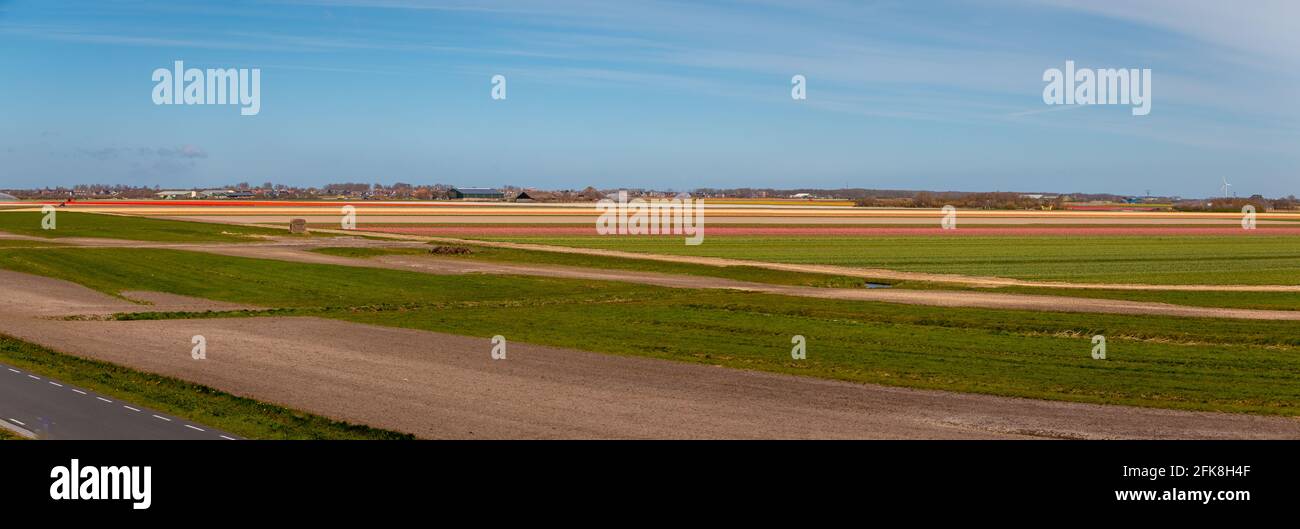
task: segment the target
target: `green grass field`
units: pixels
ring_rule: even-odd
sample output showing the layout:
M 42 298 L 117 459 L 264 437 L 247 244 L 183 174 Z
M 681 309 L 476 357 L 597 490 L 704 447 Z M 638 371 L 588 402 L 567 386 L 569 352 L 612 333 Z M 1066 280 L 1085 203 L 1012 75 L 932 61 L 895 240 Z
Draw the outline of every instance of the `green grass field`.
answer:
M 266 236 L 289 236 L 287 231 L 274 229 L 134 217 L 60 211 L 55 213 L 56 229 L 46 230 L 42 228 L 43 213 L 24 211 L 0 211 L 0 231 L 23 235 L 55 239 L 71 237 L 84 237 L 166 242 L 245 242 Z
M 950 308 L 799 298 L 729 291 L 672 289 L 617 283 L 506 276 L 437 276 L 403 271 L 318 265 L 227 257 L 170 250 L 86 249 L 71 251 L 0 249 L 1 268 L 65 278 L 105 292 L 155 290 L 289 310 L 277 312 L 485 337 L 500 334 L 522 342 L 870 383 L 1086 402 L 1285 415 L 1300 415 L 1300 323 L 1251 321 Z M 790 338 L 798 333 L 808 338 L 808 361 L 790 361 Z M 1091 335 L 1107 335 L 1110 351 L 1105 362 L 1090 359 Z M 192 317 L 197 315 L 173 314 L 152 317 Z
M 323 254 L 357 258 L 368 258 L 385 255 L 426 256 L 431 259 L 470 259 L 491 262 L 553 265 L 707 276 L 762 283 L 837 288 L 862 288 L 868 283 L 889 285 L 893 288 L 943 290 L 958 290 L 1092 298 L 1166 303 L 1189 306 L 1278 310 L 1300 310 L 1300 294 L 1292 292 L 1166 291 L 1103 290 L 1035 287 L 1005 287 L 995 288 L 969 287 L 957 284 L 860 278 L 821 274 L 786 272 L 747 266 L 722 267 L 614 257 L 582 255 L 526 250 L 496 248 L 471 245 L 475 253 L 467 255 L 430 255 L 425 248 L 327 247 L 311 250 Z
M 342 422 L 233 395 L 207 387 L 164 376 L 149 374 L 107 363 L 67 355 L 0 334 L 0 360 L 28 371 L 94 390 L 101 393 L 253 439 L 409 439 L 409 435 Z
M 896 282 L 823 274 L 786 272 L 746 266 L 723 267 L 622 258 L 474 246 L 472 254 L 429 256 L 433 258 L 465 259 L 489 262 L 564 266 L 688 275 L 698 275 L 753 282 L 774 284 L 842 288 L 863 287 L 867 282 L 889 284 Z M 428 248 L 382 248 L 327 247 L 311 250 L 320 253 L 347 257 L 366 258 L 384 255 L 429 255 Z
M 822 264 L 907 271 L 1005 277 L 1035 280 L 1110 283 L 1194 284 L 1300 284 L 1300 237 L 1267 235 L 1234 236 L 1179 236 L 1151 237 L 1103 236 L 1081 237 L 1053 236 L 1023 237 L 977 236 L 965 237 L 707 237 L 700 246 L 685 246 L 680 237 L 519 237 L 482 239 L 677 255 L 696 255 L 783 263 Z
M 29 247 L 46 247 L 59 245 L 57 243 L 44 241 L 26 240 L 22 240 L 0 239 L 0 248 Z

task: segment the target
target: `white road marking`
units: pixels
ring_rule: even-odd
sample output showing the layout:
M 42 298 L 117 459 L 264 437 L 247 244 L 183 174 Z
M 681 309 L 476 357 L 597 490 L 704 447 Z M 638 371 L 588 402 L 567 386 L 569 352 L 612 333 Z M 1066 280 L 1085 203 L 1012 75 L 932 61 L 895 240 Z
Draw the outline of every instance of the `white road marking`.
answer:
M 8 430 L 28 439 L 36 439 L 37 437 L 34 433 L 28 430 L 23 426 L 20 426 L 9 421 L 14 421 L 13 419 L 5 420 L 0 418 L 0 429 Z
M 206 430 L 186 423 L 184 426 L 191 429 L 202 432 L 206 432 Z M 172 423 L 172 419 L 154 414 L 152 417 Z M 26 426 L 26 424 L 16 419 L 10 418 L 9 421 L 20 426 Z M 88 395 L 88 392 L 72 388 L 68 388 L 74 392 L 83 395 Z M 135 412 L 139 412 L 142 410 L 126 405 L 122 407 Z M 112 403 L 111 400 L 97 396 L 96 399 L 107 403 Z M 237 439 L 224 435 L 219 435 L 220 438 L 233 441 Z M 64 385 L 51 381 L 46 382 L 57 387 L 65 387 Z M 23 373 L 17 369 L 7 368 L 10 372 L 21 374 Z M 34 380 L 41 380 L 41 378 L 34 375 L 26 375 Z

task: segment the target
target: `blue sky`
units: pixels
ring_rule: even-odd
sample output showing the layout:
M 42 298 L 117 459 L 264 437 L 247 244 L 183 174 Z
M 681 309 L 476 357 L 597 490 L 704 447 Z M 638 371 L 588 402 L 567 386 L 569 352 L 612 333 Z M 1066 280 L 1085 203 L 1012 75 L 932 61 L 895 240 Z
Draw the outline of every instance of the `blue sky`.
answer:
M 312 184 L 344 181 L 511 185 L 548 188 L 851 187 L 962 190 L 1067 191 L 1212 196 L 1225 176 L 1238 194 L 1300 195 L 1300 2 L 1191 0 L 775 1 L 738 2 L 317 0 L 251 1 L 0 1 L 0 189 L 78 183 L 128 183 L 171 187 L 212 186 L 243 181 Z M 1136 117 L 1124 106 L 1050 107 L 1042 103 L 1044 69 L 1063 68 L 1066 59 L 1093 68 L 1151 68 L 1154 94 L 1151 115 Z M 170 67 L 176 59 L 198 68 L 262 68 L 261 114 L 246 117 L 230 106 L 156 106 L 151 99 L 153 69 Z M 789 78 L 798 73 L 808 78 L 808 99 L 792 101 Z M 490 99 L 492 75 L 507 76 L 507 100 Z

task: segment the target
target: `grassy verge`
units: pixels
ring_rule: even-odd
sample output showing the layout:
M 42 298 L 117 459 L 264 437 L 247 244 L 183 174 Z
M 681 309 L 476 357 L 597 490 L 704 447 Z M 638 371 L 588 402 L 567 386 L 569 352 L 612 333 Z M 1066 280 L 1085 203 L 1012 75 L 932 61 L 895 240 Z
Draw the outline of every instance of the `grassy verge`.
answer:
M 0 248 L 42 247 L 60 246 L 56 243 L 44 241 L 24 240 L 0 239 Z
M 169 250 L 98 249 L 73 252 L 0 250 L 0 267 L 56 276 L 109 292 L 124 290 L 155 290 L 281 309 L 270 314 L 314 315 L 351 321 L 476 336 L 504 335 L 522 342 L 862 382 L 1049 399 L 1201 410 L 1300 415 L 1300 323 L 955 308 L 801 298 L 730 291 L 673 289 L 618 283 L 503 276 L 436 276 L 403 271 L 318 265 L 228 257 Z M 795 334 L 808 337 L 808 361 L 790 361 L 790 340 Z M 1098 334 L 1108 337 L 1108 361 L 1091 360 L 1091 336 Z M 189 317 L 184 313 L 134 317 Z
M 56 211 L 56 229 L 48 230 L 42 229 L 43 213 L 28 211 L 0 212 L 0 231 L 54 239 L 70 237 L 85 237 L 164 242 L 245 242 L 266 236 L 289 236 L 286 230 L 206 223 L 63 211 Z
M 108 363 L 68 355 L 0 334 L 0 360 L 25 370 L 86 388 L 242 436 L 255 439 L 408 439 L 409 435 L 334 420 L 307 413 L 236 396 L 204 386 L 173 378 L 136 371 Z
M 84 248 L 73 251 L 24 250 L 0 250 L 0 268 L 69 280 L 112 295 L 127 290 L 152 290 L 220 300 L 230 300 L 261 307 L 327 307 L 406 306 L 455 302 L 478 303 L 552 301 L 589 301 L 595 298 L 617 298 L 644 295 L 648 287 L 610 282 L 597 289 L 588 288 L 588 282 L 542 278 L 521 278 L 485 275 L 445 276 L 388 270 L 227 257 L 203 253 L 156 249 Z

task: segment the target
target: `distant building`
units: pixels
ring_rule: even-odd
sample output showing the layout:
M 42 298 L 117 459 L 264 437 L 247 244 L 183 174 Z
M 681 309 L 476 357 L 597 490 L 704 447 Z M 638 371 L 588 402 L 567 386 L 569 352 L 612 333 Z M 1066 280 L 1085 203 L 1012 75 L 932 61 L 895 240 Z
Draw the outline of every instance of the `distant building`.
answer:
M 514 201 L 519 202 L 552 201 L 556 199 L 556 194 L 549 192 L 533 190 L 526 190 L 520 192 L 514 197 Z
M 195 191 L 169 190 L 165 191 L 161 191 L 154 194 L 157 198 L 166 200 L 170 199 L 187 198 L 196 198 L 198 193 Z
M 505 196 L 504 192 L 500 190 L 489 188 L 452 188 L 448 191 L 451 199 L 475 199 L 498 200 L 503 200 Z
M 8 194 L 4 193 L 0 193 L 0 201 L 14 201 L 19 200 L 15 196 Z

